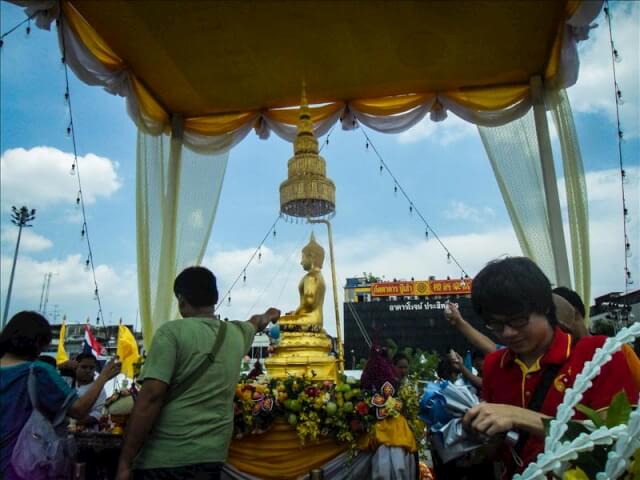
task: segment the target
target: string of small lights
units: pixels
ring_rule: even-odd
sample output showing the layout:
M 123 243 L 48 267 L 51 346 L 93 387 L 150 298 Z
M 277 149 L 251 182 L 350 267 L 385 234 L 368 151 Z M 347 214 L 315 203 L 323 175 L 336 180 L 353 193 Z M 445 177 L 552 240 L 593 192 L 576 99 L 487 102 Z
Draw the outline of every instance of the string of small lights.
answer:
M 267 231 L 262 240 L 256 248 L 251 256 L 225 294 L 219 301 L 215 309 L 217 311 L 222 307 L 231 303 L 231 292 L 240 280 L 243 279 L 246 283 L 246 274 L 247 270 L 256 257 L 260 262 L 262 255 L 261 248 L 266 241 L 271 235 L 276 236 L 276 226 L 282 218 L 281 214 L 278 215 L 273 223 Z M 228 302 L 225 304 L 225 299 Z
M 379 161 L 379 170 L 381 175 L 385 170 L 392 179 L 394 183 L 394 194 L 397 195 L 399 191 L 409 204 L 409 214 L 415 213 L 425 225 L 425 237 L 428 238 L 430 234 L 439 243 L 446 253 L 447 263 L 453 263 L 459 267 L 463 277 L 467 278 L 468 274 L 456 258 L 451 252 L 428 222 L 424 216 L 407 193 L 389 167 L 365 130 L 361 128 L 362 133 L 366 141 L 365 146 L 367 151 L 371 149 L 375 154 Z
M 31 32 L 31 20 L 38 14 L 36 12 L 5 32 L 0 35 L 0 48 L 2 48 L 4 44 L 4 39 L 9 35 L 14 32 L 23 25 L 27 24 L 25 31 L 26 36 L 29 36 Z
M 64 98 L 69 117 L 69 122 L 66 129 L 67 136 L 71 138 L 73 150 L 73 162 L 69 173 L 77 178 L 78 190 L 76 198 L 76 206 L 80 208 L 82 216 L 82 221 L 81 238 L 86 239 L 88 254 L 85 263 L 85 270 L 91 271 L 94 285 L 94 298 L 97 302 L 98 306 L 98 312 L 96 318 L 96 325 L 101 323 L 105 327 L 101 296 L 98 286 L 94 262 L 94 256 L 90 238 L 84 197 L 81 179 L 76 136 L 73 114 L 72 103 L 69 84 L 69 70 L 66 61 L 66 46 L 64 36 L 60 34 L 62 55 L 61 61 L 64 67 L 65 81 L 65 89 Z M 62 28 L 61 22 L 65 19 L 61 16 L 57 22 L 58 28 Z
M 624 137 L 620 116 L 620 107 L 623 103 L 623 97 L 622 92 L 617 80 L 616 64 L 620 62 L 621 58 L 614 42 L 611 13 L 609 2 L 605 0 L 604 10 L 608 28 L 611 53 L 611 59 L 616 115 L 617 135 L 618 159 L 620 171 L 623 218 L 624 260 L 625 294 L 628 294 L 630 285 L 634 284 L 628 260 L 631 255 L 631 245 L 628 233 L 627 224 L 630 220 L 629 210 L 627 204 L 625 186 L 628 180 L 623 160 L 623 152 L 622 145 Z

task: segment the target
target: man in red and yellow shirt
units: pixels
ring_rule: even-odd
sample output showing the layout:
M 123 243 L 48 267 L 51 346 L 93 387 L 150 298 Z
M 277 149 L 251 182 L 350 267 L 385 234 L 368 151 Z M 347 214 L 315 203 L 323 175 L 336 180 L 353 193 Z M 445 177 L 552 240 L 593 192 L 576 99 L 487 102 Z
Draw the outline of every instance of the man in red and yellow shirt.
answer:
M 491 436 L 513 430 L 517 431 L 527 440 L 516 447 L 516 453 L 522 461 L 522 466 L 517 468 L 513 455 L 507 450 L 501 457 L 505 464 L 505 475 L 509 478 L 515 471 L 524 469 L 544 448 L 544 418 L 554 417 L 567 389 L 571 387 L 584 365 L 604 343 L 607 337 L 597 336 L 584 337 L 574 344 L 570 335 L 562 331 L 557 325 L 550 282 L 536 264 L 525 257 L 511 257 L 491 262 L 473 279 L 472 302 L 474 309 L 507 348 L 489 354 L 484 360 L 482 397 L 485 402 L 469 410 L 464 418 L 465 426 L 474 431 Z M 638 390 L 631 378 L 628 366 L 623 354 L 617 351 L 593 381 L 592 386 L 584 395 L 580 403 L 596 410 L 605 409 L 617 393 L 624 390 L 631 403 L 637 403 Z M 544 371 L 554 368 L 553 378 L 542 398 L 541 405 L 533 410 L 529 403 L 536 395 L 536 389 L 541 388 Z M 574 419 L 584 418 L 577 414 Z

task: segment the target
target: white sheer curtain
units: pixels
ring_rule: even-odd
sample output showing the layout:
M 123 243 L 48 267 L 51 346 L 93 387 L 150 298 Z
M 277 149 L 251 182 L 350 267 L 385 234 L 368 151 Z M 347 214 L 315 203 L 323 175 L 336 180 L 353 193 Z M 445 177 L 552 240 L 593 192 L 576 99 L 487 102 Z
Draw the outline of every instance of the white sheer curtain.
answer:
M 544 188 L 533 111 L 529 111 L 525 116 L 506 125 L 492 128 L 478 127 L 484 145 L 496 177 L 524 255 L 533 259 L 542 268 L 553 283 L 557 283 L 554 265 L 555 261 L 552 250 L 547 205 L 544 195 Z M 567 199 L 568 218 L 571 241 L 571 259 L 575 289 L 585 302 L 590 302 L 590 255 L 588 221 L 588 206 L 586 184 L 580 149 L 569 100 L 565 89 L 546 91 L 547 108 L 551 111 L 558 134 L 562 156 Z
M 154 331 L 163 323 L 176 317 L 177 311 L 172 286 L 176 274 L 185 267 L 201 263 L 211 232 L 226 170 L 229 150 L 215 154 L 197 153 L 183 145 L 180 117 L 174 117 L 172 135 L 153 136 L 139 129 L 137 152 L 137 239 L 139 300 L 145 347 L 149 347 Z
M 559 91 L 552 91 L 547 93 L 547 102 L 551 110 L 555 126 L 558 133 L 563 161 L 564 177 L 567 199 L 567 205 L 574 279 L 574 288 L 586 303 L 590 301 L 591 283 L 589 231 L 587 190 L 581 154 L 571 108 L 566 91 L 563 89 Z
M 555 285 L 556 281 L 555 261 L 552 249 L 546 201 L 533 110 L 530 110 L 526 115 L 505 125 L 497 127 L 478 127 L 479 132 L 504 200 L 522 250 L 523 254 L 536 262 Z

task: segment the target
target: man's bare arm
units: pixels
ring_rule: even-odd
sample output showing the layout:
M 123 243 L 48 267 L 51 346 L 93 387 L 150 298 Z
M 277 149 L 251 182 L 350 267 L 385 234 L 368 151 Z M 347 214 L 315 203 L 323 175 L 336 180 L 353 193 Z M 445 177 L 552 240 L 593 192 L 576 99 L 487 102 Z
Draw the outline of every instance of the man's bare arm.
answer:
M 258 332 L 263 330 L 267 327 L 269 323 L 277 321 L 279 318 L 281 313 L 280 310 L 273 308 L 269 308 L 264 314 L 254 315 L 247 321 L 252 323 Z
M 127 426 L 127 430 L 121 451 L 116 478 L 118 480 L 129 480 L 131 473 L 131 467 L 134 459 L 152 428 L 163 407 L 168 389 L 168 385 L 161 381 L 153 379 L 146 379 L 135 403 L 134 408 Z

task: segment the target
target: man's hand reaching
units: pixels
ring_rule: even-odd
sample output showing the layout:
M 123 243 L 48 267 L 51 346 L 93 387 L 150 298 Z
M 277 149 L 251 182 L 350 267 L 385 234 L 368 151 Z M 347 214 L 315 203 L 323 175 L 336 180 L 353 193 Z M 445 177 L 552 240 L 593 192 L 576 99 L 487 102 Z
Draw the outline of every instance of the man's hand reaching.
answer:
M 274 323 L 278 320 L 281 314 L 280 310 L 272 307 L 262 314 L 254 315 L 248 320 L 255 326 L 257 331 L 261 331 L 267 327 L 269 323 L 273 322 Z

